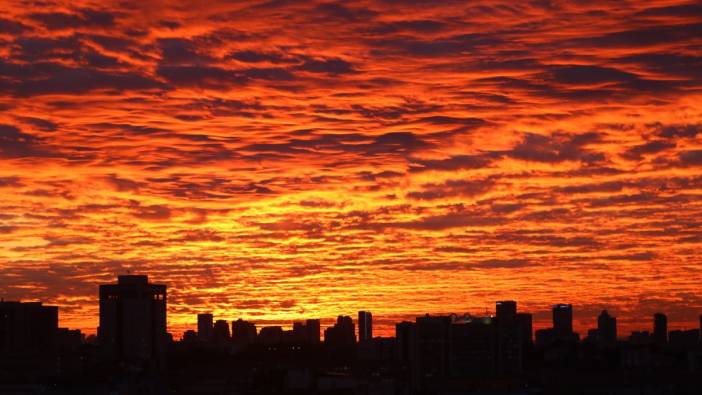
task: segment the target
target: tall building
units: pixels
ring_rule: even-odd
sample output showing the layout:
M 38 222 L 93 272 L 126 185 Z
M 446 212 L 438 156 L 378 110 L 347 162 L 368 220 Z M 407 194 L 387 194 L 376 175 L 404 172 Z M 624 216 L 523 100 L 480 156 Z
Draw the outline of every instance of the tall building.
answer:
M 517 303 L 514 301 L 498 301 L 496 304 L 496 330 L 494 335 L 496 336 L 496 359 L 494 362 L 494 367 L 496 371 L 502 374 L 513 374 L 520 373 L 522 369 L 522 331 L 517 322 Z M 483 332 L 487 330 L 484 324 L 481 328 Z
M 140 368 L 149 367 L 162 370 L 165 366 L 165 358 L 167 334 L 166 329 L 166 285 L 148 283 L 148 277 L 144 275 L 120 275 L 116 284 L 99 285 L 100 305 L 98 338 L 104 356 L 108 361 L 124 363 Z
M 237 343 L 242 344 L 250 344 L 255 342 L 257 335 L 256 325 L 252 322 L 246 321 L 241 318 L 235 321 L 232 321 L 232 340 Z
M 610 316 L 607 310 L 603 310 L 598 318 L 597 339 L 599 345 L 605 347 L 612 347 L 616 345 L 617 339 L 617 328 L 616 317 Z
M 452 320 L 452 316 L 431 316 L 427 314 L 416 318 L 412 340 L 411 367 L 411 384 L 415 390 L 424 391 L 431 388 L 448 375 L 450 358 L 449 335 Z
M 364 342 L 369 341 L 373 339 L 372 324 L 372 316 L 371 312 L 367 311 L 358 311 L 358 336 L 359 342 Z
M 517 372 L 521 369 L 521 355 L 517 349 L 520 345 L 516 333 L 514 324 L 501 326 L 498 322 L 490 317 L 480 317 L 467 316 L 463 317 L 455 317 L 450 325 L 448 354 L 449 358 L 449 377 L 484 377 L 497 373 Z
M 496 317 L 498 321 L 498 324 L 505 325 L 510 325 L 515 322 L 517 313 L 517 303 L 514 301 L 497 301 L 496 304 Z
M 295 322 L 294 321 L 291 336 L 292 337 L 286 340 L 296 344 L 319 344 L 320 340 L 320 323 L 319 319 L 308 319 L 304 322 Z
M 552 307 L 552 315 L 554 335 L 558 338 L 563 339 L 570 339 L 573 334 L 573 324 L 572 326 L 573 317 L 572 304 L 557 304 Z
M 294 343 L 297 344 L 307 343 L 307 335 L 306 326 L 304 322 L 293 322 L 292 332 L 291 335 L 292 335 L 290 340 Z
M 55 346 L 58 329 L 58 306 L 47 306 L 39 302 L 0 301 L 0 356 L 7 356 L 18 354 L 25 355 L 45 352 Z
M 258 337 L 258 341 L 262 344 L 269 345 L 275 345 L 280 344 L 283 340 L 284 334 L 284 330 L 279 326 L 267 326 L 260 329 Z
M 523 349 L 529 349 L 533 344 L 533 333 L 532 323 L 533 321 L 532 314 L 528 313 L 517 313 L 517 325 L 519 329 L 520 333 L 520 337 L 522 341 Z
M 396 343 L 395 351 L 397 360 L 404 363 L 408 363 L 411 359 L 413 340 L 413 335 L 415 324 L 408 321 L 403 321 L 395 325 Z
M 410 383 L 413 391 L 432 393 L 440 391 L 446 383 L 455 379 L 480 378 L 497 374 L 518 373 L 521 369 L 521 345 L 514 321 L 511 325 L 503 324 L 506 330 L 500 327 L 495 317 L 455 316 L 432 316 L 417 317 L 415 324 L 402 322 L 396 326 L 396 337 L 399 360 L 405 357 L 409 359 Z
M 663 344 L 667 343 L 668 339 L 667 318 L 666 314 L 660 313 L 654 313 L 654 328 L 653 333 L 654 343 L 659 344 Z
M 213 323 L 213 315 L 210 313 L 203 313 L 197 315 L 197 319 L 198 329 L 197 333 L 200 340 L 205 341 L 209 341 L 212 339 Z
M 311 344 L 320 344 L 320 334 L 321 336 L 320 328 L 320 319 L 306 319 L 305 326 L 307 342 Z
M 220 344 L 224 344 L 230 341 L 231 337 L 230 334 L 229 323 L 225 320 L 216 320 L 213 326 L 212 333 L 212 339 L 215 343 Z
M 324 344 L 333 348 L 346 348 L 354 346 L 356 342 L 355 326 L 351 317 L 347 316 L 338 316 L 336 324 L 325 329 L 324 336 Z

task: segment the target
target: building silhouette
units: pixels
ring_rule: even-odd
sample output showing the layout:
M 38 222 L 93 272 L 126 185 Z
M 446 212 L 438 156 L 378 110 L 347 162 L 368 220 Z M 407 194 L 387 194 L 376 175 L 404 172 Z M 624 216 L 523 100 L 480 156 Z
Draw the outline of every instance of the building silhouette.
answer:
M 417 317 L 415 321 L 410 354 L 411 374 L 411 386 L 417 390 L 422 390 L 432 387 L 436 381 L 444 379 L 449 371 L 449 334 L 452 317 L 448 316 L 431 316 L 427 314 L 425 316 Z
M 517 370 L 521 367 L 521 359 L 513 362 L 512 357 L 521 358 L 519 351 L 515 351 L 513 347 L 519 347 L 519 341 L 514 337 L 517 333 L 513 322 L 500 327 L 499 322 L 491 317 L 460 316 L 462 317 L 453 317 L 449 329 L 448 349 L 449 377 L 453 378 L 487 376 L 491 376 L 498 372 Z M 517 367 L 512 365 L 517 363 Z
M 516 318 L 518 327 L 520 332 L 520 336 L 522 343 L 523 350 L 529 350 L 533 345 L 533 318 L 532 314 L 528 313 L 518 312 Z
M 232 321 L 231 325 L 232 329 L 232 339 L 236 344 L 246 345 L 254 343 L 256 341 L 257 333 L 256 325 L 253 323 L 239 318 L 238 320 Z
M 212 339 L 213 327 L 213 315 L 210 313 L 202 313 L 197 315 L 197 334 L 199 339 L 203 341 L 209 341 Z
M 6 380 L 44 381 L 48 378 L 64 378 L 82 370 L 83 357 L 78 353 L 83 337 L 80 330 L 74 330 L 58 327 L 59 310 L 57 306 L 48 306 L 40 302 L 25 302 L 0 300 L 0 393 L 17 393 L 12 389 L 5 388 L 1 385 Z
M 411 356 L 411 348 L 413 344 L 414 331 L 415 325 L 411 322 L 407 321 L 403 321 L 395 325 L 395 339 L 396 345 L 395 349 L 396 359 L 400 362 L 405 363 L 409 363 Z
M 523 354 L 522 345 L 524 341 L 522 335 L 532 321 L 522 317 L 524 327 L 520 326 L 515 303 L 508 300 L 497 305 L 498 315 L 494 317 L 481 317 L 466 315 L 432 316 L 428 315 L 417 317 L 414 323 L 403 322 L 396 325 L 396 353 L 398 361 L 408 361 L 412 391 L 433 393 L 440 390 L 445 382 L 491 377 L 518 375 L 523 371 Z
M 498 373 L 503 374 L 513 374 L 521 372 L 522 368 L 522 354 L 524 341 L 522 338 L 526 329 L 519 326 L 517 311 L 517 303 L 514 301 L 498 301 L 496 304 L 496 329 L 495 333 L 496 339 L 496 355 L 495 368 Z
M 582 343 L 572 329 L 572 306 L 553 305 L 553 327 L 536 332 L 537 346 L 532 345 L 532 314 L 518 312 L 516 301 L 496 301 L 494 316 L 450 315 L 416 317 L 414 322 L 403 321 L 395 325 L 395 337 L 373 337 L 361 328 L 370 324 L 370 314 L 359 312 L 359 336 L 367 340 L 356 343 L 355 325 L 350 316 L 338 316 L 335 324 L 325 330 L 325 347 L 319 347 L 320 319 L 293 322 L 291 331 L 278 326 L 263 327 L 257 335 L 255 324 L 239 318 L 229 326 L 227 320 L 213 320 L 212 314 L 198 314 L 197 330 L 187 330 L 180 341 L 173 342 L 165 331 L 166 286 L 149 283 L 147 276 L 119 276 L 116 284 L 100 285 L 100 320 L 98 343 L 83 339 L 80 331 L 58 328 L 58 308 L 40 303 L 0 302 L 0 393 L 177 393 L 186 387 L 185 393 L 381 393 L 409 394 L 492 393 L 524 393 L 569 393 L 574 387 L 584 394 L 618 393 L 669 393 L 698 394 L 702 378 L 702 348 L 700 328 L 667 330 L 667 318 L 658 312 L 653 321 L 659 344 L 648 331 L 634 331 L 628 339 L 617 340 L 617 320 L 604 309 L 597 317 L 597 329 L 590 329 Z M 165 348 L 168 347 L 169 365 L 165 364 Z
M 258 337 L 258 341 L 262 344 L 267 345 L 274 345 L 281 344 L 284 339 L 284 331 L 281 326 L 267 326 L 260 329 Z
M 198 342 L 200 340 L 197 331 L 193 330 L 187 330 L 183 333 L 182 340 L 183 342 L 189 344 L 194 344 Z
M 109 361 L 128 365 L 138 368 L 147 368 L 163 369 L 165 365 L 166 342 L 167 338 L 166 325 L 166 285 L 148 283 L 147 275 L 120 275 L 116 284 L 107 284 L 99 286 L 100 305 L 98 337 L 103 356 Z
M 654 343 L 659 345 L 666 344 L 668 341 L 667 316 L 662 313 L 654 313 L 654 322 L 653 337 Z
M 616 318 L 610 315 L 607 310 L 603 310 L 598 318 L 598 325 L 596 333 L 597 341 L 600 346 L 605 347 L 612 347 L 616 345 L 617 339 L 617 323 Z
M 216 320 L 213 326 L 212 333 L 212 341 L 217 344 L 225 344 L 229 342 L 231 338 L 230 333 L 229 323 L 225 320 Z
M 573 333 L 573 313 L 571 304 L 557 304 L 552 307 L 552 318 L 554 335 L 559 339 L 568 339 L 572 337 Z
M 326 346 L 333 348 L 347 348 L 352 347 L 356 344 L 355 326 L 351 317 L 341 315 L 337 317 L 337 322 L 332 326 L 325 329 L 324 334 L 324 342 Z
M 307 343 L 307 335 L 306 326 L 304 322 L 293 322 L 291 337 L 292 342 L 298 344 Z
M 669 332 L 669 337 L 668 341 L 670 345 L 673 349 L 687 349 L 692 348 L 698 345 L 700 340 L 699 329 L 690 329 L 688 330 L 674 330 Z
M 307 319 L 305 323 L 306 340 L 310 344 L 320 344 L 320 339 L 321 333 L 320 320 L 318 319 Z
M 372 320 L 372 316 L 371 312 L 367 311 L 358 311 L 358 338 L 359 342 L 363 343 L 373 339 Z
M 0 355 L 25 354 L 39 353 L 51 349 L 55 346 L 58 327 L 58 306 L 45 306 L 39 302 L 0 301 Z
M 516 320 L 517 308 L 517 303 L 514 301 L 497 301 L 496 304 L 496 316 L 498 320 L 502 321 L 502 324 L 512 324 Z

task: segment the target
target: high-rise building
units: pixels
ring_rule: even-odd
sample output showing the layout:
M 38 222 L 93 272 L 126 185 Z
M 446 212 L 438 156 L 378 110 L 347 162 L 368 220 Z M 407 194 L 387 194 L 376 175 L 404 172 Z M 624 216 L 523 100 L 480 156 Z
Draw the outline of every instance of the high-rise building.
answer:
M 257 335 L 256 325 L 252 322 L 246 321 L 241 318 L 235 321 L 232 321 L 232 340 L 237 343 L 245 345 L 254 343 L 256 339 Z
M 283 340 L 284 334 L 284 330 L 279 326 L 268 326 L 261 328 L 258 336 L 258 340 L 261 344 L 270 345 L 275 345 L 280 344 Z
M 291 335 L 289 341 L 297 344 L 319 344 L 320 340 L 320 321 L 317 319 L 308 319 L 304 322 L 294 322 Z
M 298 344 L 307 343 L 307 337 L 306 326 L 304 322 L 294 322 L 293 324 L 291 336 L 292 334 L 291 340 L 293 343 Z
M 573 313 L 571 304 L 557 304 L 552 307 L 552 315 L 554 335 L 560 339 L 570 339 L 573 334 Z
M 26 355 L 45 352 L 55 346 L 58 327 L 58 306 L 47 306 L 39 302 L 0 301 L 0 355 L 8 356 L 16 354 Z
M 616 345 L 617 339 L 617 329 L 616 318 L 610 315 L 607 310 L 603 310 L 598 318 L 598 326 L 596 334 L 598 345 L 605 347 L 612 347 Z
M 428 315 L 416 317 L 412 342 L 411 367 L 411 382 L 414 389 L 418 391 L 424 391 L 431 388 L 434 384 L 447 376 L 449 371 L 450 349 L 449 333 L 452 320 L 452 316 L 432 316 Z
M 359 342 L 364 342 L 372 340 L 373 336 L 372 327 L 372 316 L 371 312 L 367 311 L 358 311 L 358 336 Z
M 517 321 L 517 303 L 514 301 L 498 301 L 496 304 L 496 329 L 495 334 L 497 342 L 496 357 L 494 368 L 501 374 L 515 374 L 521 372 L 522 368 L 522 346 L 523 342 L 521 338 L 522 334 Z
M 517 303 L 514 301 L 497 301 L 496 304 L 496 316 L 499 325 L 511 325 L 516 320 L 517 310 Z
M 167 334 L 166 329 L 166 285 L 148 283 L 148 277 L 144 275 L 120 275 L 116 284 L 99 285 L 100 309 L 98 333 L 99 342 L 105 358 L 110 361 L 129 364 L 137 368 L 151 367 L 157 369 L 163 369 L 165 365 L 165 358 Z
M 515 372 L 521 371 L 521 346 L 515 322 L 505 326 L 506 331 L 500 333 L 501 329 L 495 317 L 455 316 L 425 316 L 417 318 L 415 323 L 401 323 L 396 326 L 396 339 L 398 350 L 398 358 L 404 358 L 402 348 L 406 348 L 405 353 L 409 360 L 410 382 L 413 391 L 432 393 L 440 390 L 447 380 L 457 379 Z M 404 346 L 405 341 L 410 344 Z
M 307 319 L 305 323 L 306 337 L 308 343 L 313 344 L 320 344 L 320 334 L 321 336 L 320 327 L 320 319 Z
M 212 339 L 213 323 L 213 315 L 210 313 L 202 313 L 197 315 L 197 319 L 198 329 L 197 333 L 200 340 L 205 341 L 209 341 Z
M 668 339 L 667 318 L 666 314 L 660 313 L 654 313 L 654 326 L 653 335 L 654 343 L 661 345 L 667 343 Z
M 212 335 L 212 339 L 215 343 L 220 344 L 224 344 L 230 341 L 231 337 L 230 334 L 229 323 L 225 320 L 216 320 L 213 326 Z
M 408 321 L 403 321 L 395 325 L 396 343 L 395 350 L 397 360 L 404 363 L 408 363 L 411 357 L 413 341 L 412 342 L 415 324 Z
M 517 313 L 517 325 L 519 329 L 520 333 L 520 337 L 522 341 L 522 345 L 523 349 L 529 349 L 533 344 L 533 334 L 532 323 L 533 321 L 532 314 L 528 313 Z
M 325 345 L 335 348 L 346 348 L 354 346 L 356 342 L 355 326 L 351 317 L 347 316 L 338 316 L 336 324 L 325 329 L 324 336 L 324 341 Z
M 500 373 L 515 372 L 521 370 L 521 355 L 518 348 L 520 345 L 516 333 L 514 323 L 501 325 L 491 317 L 480 317 L 466 316 L 464 317 L 455 317 L 450 325 L 448 354 L 449 360 L 449 377 L 482 377 L 500 372 Z

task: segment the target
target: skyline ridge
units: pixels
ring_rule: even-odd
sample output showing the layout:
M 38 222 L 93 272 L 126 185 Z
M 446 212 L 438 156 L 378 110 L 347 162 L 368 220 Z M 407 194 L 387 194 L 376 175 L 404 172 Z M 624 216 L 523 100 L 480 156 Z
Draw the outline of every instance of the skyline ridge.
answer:
M 500 308 L 496 307 L 491 311 L 486 307 L 484 310 L 484 314 L 468 312 L 452 312 L 435 310 L 414 314 L 408 314 L 398 321 L 393 321 L 391 316 L 378 315 L 376 311 L 373 322 L 380 323 L 380 326 L 372 326 L 385 336 L 394 328 L 395 324 L 417 317 L 430 316 L 438 317 L 445 316 L 470 317 L 496 317 Z M 243 319 L 254 323 L 255 324 L 260 323 L 269 326 L 280 326 L 286 329 L 292 329 L 295 323 L 311 319 L 319 320 L 321 322 L 327 322 L 328 326 L 321 325 L 321 328 L 324 329 L 334 324 L 335 316 L 323 317 L 300 316 L 287 321 L 257 321 L 252 317 L 241 316 L 227 317 L 228 319 L 223 321 L 234 323 L 237 320 Z M 666 318 L 666 327 L 671 330 L 682 330 L 695 329 L 698 324 L 702 326 L 702 309 L 697 317 L 692 317 L 687 321 L 676 321 L 668 320 L 668 315 L 664 312 L 660 311 L 654 312 L 651 317 L 655 319 L 658 315 L 663 314 Z M 572 327 L 573 332 L 585 335 L 592 325 L 584 324 L 575 319 L 578 305 L 571 303 L 565 303 L 559 302 L 550 305 L 552 311 L 559 307 L 567 306 L 571 312 L 570 321 L 577 324 Z M 148 281 L 148 274 L 126 272 L 128 273 L 116 275 L 119 281 L 123 278 L 127 281 Z M 624 327 L 616 323 L 619 317 L 615 316 L 615 324 L 620 328 L 618 339 L 628 338 L 630 334 L 621 330 L 622 329 L 630 330 L 631 332 L 648 330 L 645 328 Z M 201 315 L 209 315 L 211 320 L 216 318 L 221 320 L 222 314 L 215 313 L 211 311 L 206 310 L 196 313 L 197 318 L 196 323 L 198 323 Z M 549 320 L 554 321 L 554 316 L 544 320 L 536 321 L 533 327 L 533 332 L 546 328 Z M 493 302 L 498 306 L 503 303 L 515 303 L 515 305 L 520 301 L 503 299 Z M 85 335 L 95 335 L 95 332 L 85 331 L 84 328 L 73 328 L 80 329 Z M 354 311 L 360 317 L 361 313 L 372 313 L 369 311 L 358 309 Z M 339 312 L 338 316 L 350 316 L 354 314 L 348 312 Z M 166 287 L 168 284 L 154 283 L 149 282 L 150 285 Z M 606 307 L 601 310 L 599 315 L 610 312 Z M 591 321 L 597 324 L 597 316 L 589 317 Z M 535 314 L 531 311 L 525 311 L 534 318 Z M 181 333 L 181 338 L 184 333 L 190 329 L 184 329 Z M 171 334 L 169 325 L 166 320 L 167 327 L 166 328 Z M 9 300 L 6 302 L 21 302 L 21 300 L 13 301 Z M 182 327 L 186 328 L 193 325 L 187 324 Z M 166 316 L 169 311 L 166 304 Z M 581 312 L 581 319 L 586 319 Z M 652 325 L 650 329 L 654 329 L 655 325 Z M 0 300 L 5 301 L 4 296 Z M 54 306 L 59 308 L 60 311 L 61 306 Z M 41 300 L 36 302 L 43 303 Z

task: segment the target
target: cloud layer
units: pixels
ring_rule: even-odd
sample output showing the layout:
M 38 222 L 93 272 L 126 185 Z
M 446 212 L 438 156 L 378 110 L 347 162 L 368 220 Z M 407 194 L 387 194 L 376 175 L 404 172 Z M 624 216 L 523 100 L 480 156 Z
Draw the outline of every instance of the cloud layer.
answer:
M 194 314 L 206 308 L 225 318 L 247 317 L 260 322 L 286 322 L 304 316 L 329 317 L 367 308 L 386 322 L 424 312 L 480 312 L 500 298 L 515 298 L 527 310 L 544 313 L 552 302 L 574 302 L 580 329 L 594 324 L 594 311 L 606 305 L 625 327 L 648 327 L 652 312 L 667 310 L 674 325 L 691 325 L 702 309 L 702 230 L 702 9 L 692 1 L 518 2 L 490 0 L 478 3 L 375 0 L 351 2 L 301 1 L 242 2 L 212 1 L 192 7 L 161 2 L 132 5 L 123 2 L 49 1 L 36 8 L 19 1 L 8 5 L 0 23 L 0 294 L 5 298 L 40 299 L 61 305 L 61 324 L 93 331 L 97 323 L 96 286 L 130 269 L 169 285 L 169 325 L 175 333 L 192 324 Z M 539 313 L 537 326 L 546 324 L 549 316 Z

